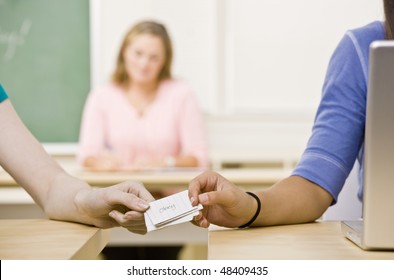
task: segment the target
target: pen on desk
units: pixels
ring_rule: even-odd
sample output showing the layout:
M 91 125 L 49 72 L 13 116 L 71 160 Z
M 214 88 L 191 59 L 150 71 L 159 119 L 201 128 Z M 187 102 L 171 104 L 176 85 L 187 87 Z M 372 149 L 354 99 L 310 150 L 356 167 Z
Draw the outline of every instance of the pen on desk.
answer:
M 111 152 L 112 150 L 112 146 L 106 141 L 105 140 L 104 146 L 106 151 L 107 151 Z

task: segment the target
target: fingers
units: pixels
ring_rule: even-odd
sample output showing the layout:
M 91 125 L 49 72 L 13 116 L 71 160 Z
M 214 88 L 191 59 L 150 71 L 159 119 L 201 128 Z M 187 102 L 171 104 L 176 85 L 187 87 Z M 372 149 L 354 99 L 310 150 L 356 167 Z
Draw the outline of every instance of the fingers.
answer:
M 122 197 L 123 201 L 122 200 L 122 204 L 128 207 L 129 209 L 138 211 L 143 212 L 147 210 L 150 206 L 148 202 L 145 200 L 138 197 L 133 194 L 128 194 L 125 197 L 123 193 Z
M 199 215 L 195 216 L 192 222 L 195 225 L 200 226 L 198 227 L 208 228 L 210 224 L 208 220 L 203 216 L 201 212 L 200 211 Z
M 193 206 L 197 205 L 199 201 L 199 194 L 203 193 L 207 191 L 212 191 L 217 189 L 217 182 L 219 178 L 222 178 L 218 173 L 210 171 L 206 171 L 192 180 L 189 184 L 189 196 L 191 200 Z
M 198 196 L 198 201 L 204 206 L 217 205 L 226 207 L 230 207 L 236 199 L 236 195 L 233 191 L 229 190 L 224 190 L 222 191 L 215 191 L 203 193 Z
M 117 210 L 112 210 L 109 214 L 109 216 L 117 221 L 120 225 L 125 226 L 132 224 L 137 225 L 145 225 L 144 214 L 139 212 L 133 211 L 129 211 L 125 213 L 123 213 Z
M 130 180 L 128 181 L 127 181 L 117 185 L 119 188 L 125 191 L 132 193 L 138 197 L 146 201 L 150 202 L 155 200 L 151 193 L 147 190 L 141 182 L 138 182 Z
M 138 212 L 132 211 L 127 212 L 124 214 L 116 210 L 114 210 L 109 213 L 109 216 L 113 219 L 121 226 L 125 228 L 131 232 L 139 234 L 146 234 L 147 230 L 143 214 Z
M 155 200 L 155 199 L 152 195 L 145 187 L 141 186 L 141 189 L 139 190 L 138 197 L 139 197 L 144 200 L 148 202 L 151 202 Z
M 149 207 L 149 203 L 143 199 L 142 199 L 131 193 L 124 192 L 120 190 L 116 190 L 118 191 L 113 191 L 108 194 L 108 196 L 107 200 L 109 204 L 113 206 L 117 205 L 121 205 L 125 206 L 129 209 L 137 211 L 142 212 L 146 211 Z
M 147 210 L 149 207 L 149 202 L 154 201 L 154 197 L 147 191 L 143 184 L 135 181 L 126 181 L 111 187 L 107 189 L 106 197 L 109 204 L 113 206 L 120 204 L 125 206 L 130 209 L 142 212 Z

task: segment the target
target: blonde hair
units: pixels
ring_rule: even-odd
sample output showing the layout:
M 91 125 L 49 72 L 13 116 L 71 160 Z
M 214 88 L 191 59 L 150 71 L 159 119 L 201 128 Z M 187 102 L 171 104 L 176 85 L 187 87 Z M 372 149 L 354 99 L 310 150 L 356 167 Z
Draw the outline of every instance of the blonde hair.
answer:
M 172 78 L 171 69 L 173 53 L 171 41 L 166 29 L 164 25 L 153 21 L 142 21 L 131 28 L 126 34 L 121 45 L 117 58 L 116 66 L 115 70 L 112 75 L 112 80 L 113 82 L 122 86 L 127 86 L 131 81 L 126 70 L 125 64 L 124 53 L 125 49 L 130 45 L 136 36 L 143 34 L 148 34 L 152 35 L 157 36 L 162 40 L 164 46 L 165 52 L 165 57 L 163 67 L 159 75 L 158 79 L 159 81 Z

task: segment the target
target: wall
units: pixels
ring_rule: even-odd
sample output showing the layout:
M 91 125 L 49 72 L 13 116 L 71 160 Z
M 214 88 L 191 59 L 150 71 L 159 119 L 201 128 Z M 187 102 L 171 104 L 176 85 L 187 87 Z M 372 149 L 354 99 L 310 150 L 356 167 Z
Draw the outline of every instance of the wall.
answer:
M 155 19 L 165 23 L 172 37 L 175 51 L 174 75 L 191 83 L 205 113 L 212 159 L 251 161 L 295 160 L 300 156 L 308 138 L 318 102 L 327 65 L 331 54 L 346 30 L 360 26 L 383 17 L 381 0 L 301 0 L 297 1 L 253 0 L 168 0 L 164 1 L 144 0 L 114 0 L 110 1 L 91 1 L 92 68 L 92 86 L 97 86 L 106 82 L 114 66 L 115 57 L 122 37 L 130 26 L 141 19 Z
M 26 124 L 42 142 L 77 142 L 80 118 L 86 96 L 91 88 L 107 82 L 113 68 L 116 54 L 123 35 L 132 24 L 142 19 L 151 18 L 161 21 L 167 26 L 173 40 L 175 53 L 174 73 L 177 78 L 184 79 L 192 86 L 205 113 L 211 153 L 213 159 L 269 160 L 286 158 L 295 159 L 299 157 L 308 138 L 329 57 L 346 30 L 382 18 L 381 0 L 314 0 L 286 1 L 264 0 L 118 0 L 108 1 L 94 0 L 52 1 L 46 0 L 20 1 L 0 0 L 0 79 L 10 94 L 14 105 Z M 9 47 L 10 37 L 14 38 L 14 48 Z

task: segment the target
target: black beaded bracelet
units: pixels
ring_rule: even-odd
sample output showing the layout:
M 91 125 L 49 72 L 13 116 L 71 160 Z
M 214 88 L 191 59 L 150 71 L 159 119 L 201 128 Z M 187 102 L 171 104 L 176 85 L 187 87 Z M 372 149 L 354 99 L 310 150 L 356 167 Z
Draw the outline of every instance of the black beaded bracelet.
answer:
M 239 228 L 244 228 L 248 227 L 255 221 L 259 214 L 261 209 L 261 202 L 258 196 L 255 194 L 251 192 L 245 192 L 256 199 L 257 203 L 257 209 L 255 214 L 251 219 L 250 221 L 243 225 L 239 226 Z

